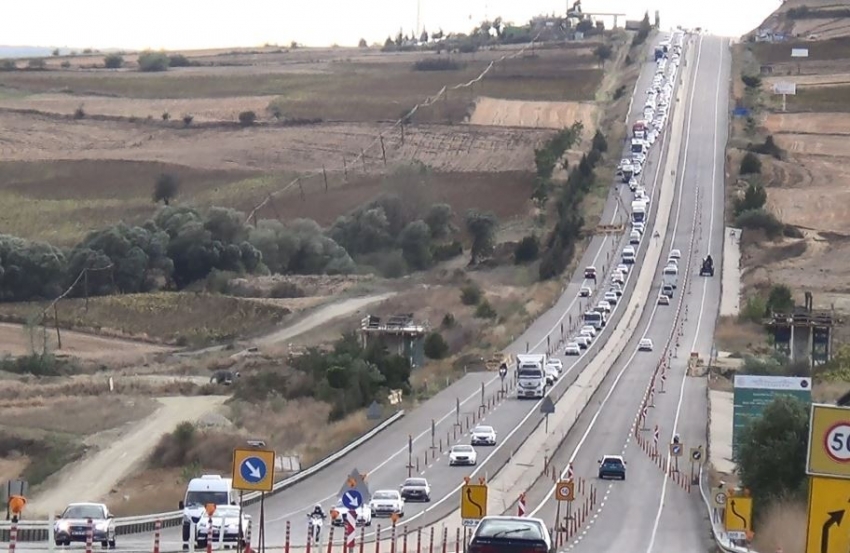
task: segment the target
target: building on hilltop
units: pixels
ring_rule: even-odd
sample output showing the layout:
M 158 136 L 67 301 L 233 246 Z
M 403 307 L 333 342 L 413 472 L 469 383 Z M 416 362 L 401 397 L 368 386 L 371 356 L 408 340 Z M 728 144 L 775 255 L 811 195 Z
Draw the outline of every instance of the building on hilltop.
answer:
M 414 315 L 410 313 L 391 315 L 385 320 L 373 315 L 368 315 L 361 320 L 360 335 L 362 347 L 366 348 L 376 340 L 382 340 L 391 353 L 395 353 L 408 359 L 414 368 L 422 366 L 425 362 L 424 349 L 424 340 L 429 329 L 427 324 L 418 323 L 414 321 Z

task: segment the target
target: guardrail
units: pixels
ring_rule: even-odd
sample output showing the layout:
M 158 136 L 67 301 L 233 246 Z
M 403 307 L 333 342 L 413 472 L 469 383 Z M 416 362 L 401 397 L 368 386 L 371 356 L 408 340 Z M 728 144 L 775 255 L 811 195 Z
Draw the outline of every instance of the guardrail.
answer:
M 723 529 L 722 522 L 717 520 L 711 501 L 705 487 L 706 482 L 705 473 L 701 464 L 699 472 L 699 483 L 700 493 L 707 509 L 713 537 L 718 547 L 729 553 L 758 553 L 751 548 L 738 546 L 734 544 Z
M 405 415 L 405 410 L 401 410 L 396 413 L 356 440 L 317 463 L 295 475 L 274 484 L 273 491 L 266 495 L 272 495 L 293 485 L 322 470 L 351 452 L 400 419 Z M 116 535 L 124 535 L 153 531 L 158 520 L 163 528 L 173 527 L 182 525 L 183 511 L 173 511 L 146 515 L 115 518 Z M 21 542 L 48 541 L 51 537 L 52 521 L 42 519 L 40 520 L 22 520 L 17 523 L 17 540 Z M 0 526 L 0 541 L 9 542 L 10 526 L 9 521 L 1 521 Z M 243 505 L 250 505 L 259 501 L 261 496 L 261 492 L 250 492 L 243 497 Z

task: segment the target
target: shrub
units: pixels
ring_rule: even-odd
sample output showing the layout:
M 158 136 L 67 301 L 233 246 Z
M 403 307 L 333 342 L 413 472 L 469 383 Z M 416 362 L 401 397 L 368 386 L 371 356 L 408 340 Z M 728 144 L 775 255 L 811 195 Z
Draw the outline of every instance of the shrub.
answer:
M 483 296 L 482 291 L 476 283 L 472 282 L 461 288 L 461 302 L 465 305 L 471 306 L 474 305 L 478 305 Z
M 453 328 L 456 324 L 456 319 L 452 313 L 446 313 L 442 319 L 441 323 L 441 327 L 446 329 Z
M 435 245 L 432 248 L 432 257 L 435 262 L 440 262 L 455 258 L 463 253 L 463 249 L 462 244 L 457 240 L 450 242 L 452 243 Z
M 161 201 L 167 206 L 169 205 L 170 201 L 176 197 L 178 193 L 180 184 L 177 176 L 170 173 L 163 173 L 158 176 L 154 186 L 153 199 L 154 203 L 157 203 Z
M 413 69 L 417 71 L 452 71 L 459 70 L 463 67 L 462 64 L 449 58 L 430 58 L 428 59 L 420 60 L 414 63 Z
M 104 66 L 109 69 L 115 69 L 120 68 L 124 63 L 124 59 L 122 55 L 116 54 L 109 54 L 104 59 Z
M 44 70 L 46 67 L 46 63 L 44 59 L 40 58 L 36 58 L 28 60 L 27 64 L 27 68 L 33 70 Z
M 772 135 L 768 135 L 763 144 L 748 144 L 747 149 L 750 152 L 758 154 L 769 155 L 780 160 L 783 158 L 784 151 L 776 144 Z
M 741 212 L 736 219 L 736 226 L 743 229 L 759 230 L 763 230 L 769 238 L 775 238 L 781 235 L 784 229 L 783 223 L 776 218 L 773 214 L 763 209 L 757 209 Z
M 424 354 L 431 359 L 441 359 L 447 356 L 449 351 L 448 345 L 440 333 L 436 332 L 431 332 L 426 338 L 424 342 Z
M 758 183 L 749 183 L 745 191 L 744 196 L 737 201 L 735 210 L 737 215 L 746 211 L 755 210 L 759 210 L 763 208 L 767 200 L 767 195 L 766 191 L 762 185 Z
M 193 121 L 193 116 L 189 114 L 182 116 L 182 120 L 185 126 L 187 127 L 191 125 Z
M 741 160 L 740 169 L 740 175 L 753 174 L 761 174 L 762 164 L 759 158 L 753 152 L 747 152 Z
M 762 83 L 761 77 L 754 75 L 743 75 L 742 73 L 741 79 L 742 81 L 748 89 L 755 89 L 761 87 Z
M 65 60 L 61 62 L 60 67 L 64 69 L 70 68 L 71 66 L 71 65 L 70 61 L 66 60 Z
M 196 64 L 184 55 L 180 54 L 168 55 L 169 67 L 188 67 Z
M 739 313 L 739 320 L 761 324 L 765 316 L 767 309 L 767 304 L 764 298 L 757 296 L 752 296 L 747 298 L 746 302 Z
M 76 120 L 82 119 L 85 117 L 86 113 L 85 113 L 83 105 L 81 105 L 76 108 L 72 117 Z
M 273 298 L 282 299 L 303 297 L 305 292 L 295 283 L 288 281 L 282 281 L 275 284 L 270 291 L 269 296 Z
M 608 145 L 607 140 L 604 135 L 601 131 L 597 130 L 592 140 L 592 150 L 599 151 L 597 152 L 603 153 L 608 150 Z
M 617 100 L 621 98 L 625 95 L 626 91 L 626 86 L 624 85 L 620 85 L 615 91 L 613 97 L 614 100 Z
M 16 374 L 27 374 L 41 377 L 66 375 L 75 372 L 74 366 L 65 361 L 61 361 L 51 354 L 46 353 L 42 354 L 34 354 L 13 358 L 3 358 L 0 362 L 0 371 L 10 372 Z
M 0 71 L 13 71 L 17 69 L 17 65 L 15 60 L 11 59 L 0 60 Z
M 514 260 L 515 264 L 520 264 L 530 262 L 536 259 L 539 254 L 539 240 L 536 235 L 533 234 L 525 237 L 516 245 L 514 252 Z
M 161 117 L 163 121 L 167 121 L 170 120 L 170 113 L 166 111 L 162 113 Z
M 244 127 L 252 126 L 256 121 L 257 117 L 254 111 L 247 110 L 239 113 L 238 117 L 240 125 Z
M 787 313 L 793 310 L 794 306 L 794 302 L 792 292 L 788 286 L 780 284 L 772 286 L 767 301 L 767 308 L 769 312 L 783 312 Z
M 147 51 L 140 54 L 138 58 L 138 62 L 139 70 L 143 72 L 159 72 L 166 71 L 169 67 L 169 59 L 166 53 Z
M 488 300 L 484 299 L 477 307 L 475 313 L 475 317 L 482 318 L 491 319 L 496 318 L 497 314 L 495 310 L 491 305 Z

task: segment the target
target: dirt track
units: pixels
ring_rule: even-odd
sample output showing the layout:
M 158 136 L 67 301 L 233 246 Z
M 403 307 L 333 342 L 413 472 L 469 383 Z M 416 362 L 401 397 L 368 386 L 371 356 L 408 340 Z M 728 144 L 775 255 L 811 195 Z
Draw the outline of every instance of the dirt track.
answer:
M 113 442 L 111 446 L 69 466 L 51 477 L 44 493 L 35 496 L 28 505 L 31 513 L 47 514 L 51 511 L 59 512 L 69 503 L 75 501 L 93 501 L 108 494 L 112 488 L 135 469 L 138 463 L 150 453 L 163 435 L 172 431 L 182 422 L 198 420 L 221 405 L 230 396 L 199 396 L 195 397 L 171 397 L 158 399 L 164 405 L 150 416 L 129 426 L 121 438 Z

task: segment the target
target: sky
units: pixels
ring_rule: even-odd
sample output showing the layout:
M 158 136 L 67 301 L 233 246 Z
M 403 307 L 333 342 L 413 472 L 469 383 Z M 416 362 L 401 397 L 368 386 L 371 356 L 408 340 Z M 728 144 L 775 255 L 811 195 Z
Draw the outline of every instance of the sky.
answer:
M 416 28 L 418 10 L 420 26 L 431 31 L 468 31 L 483 19 L 502 16 L 503 20 L 522 24 L 540 13 L 565 13 L 567 1 L 557 0 L 241 0 L 145 0 L 131 3 L 119 0 L 10 0 L 4 3 L 0 23 L 0 43 L 6 45 L 81 48 L 168 49 L 192 49 L 259 46 L 267 43 L 287 45 L 293 40 L 308 46 L 355 46 L 362 36 L 370 43 L 379 42 L 403 29 L 407 34 Z M 620 12 L 636 20 L 648 9 L 652 18 L 656 9 L 660 11 L 662 28 L 701 26 L 716 34 L 738 36 L 753 29 L 780 4 L 780 0 L 583 0 L 582 7 L 585 12 Z

